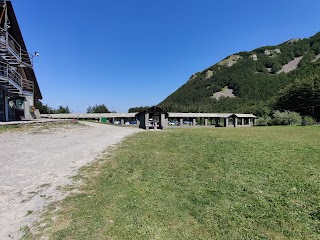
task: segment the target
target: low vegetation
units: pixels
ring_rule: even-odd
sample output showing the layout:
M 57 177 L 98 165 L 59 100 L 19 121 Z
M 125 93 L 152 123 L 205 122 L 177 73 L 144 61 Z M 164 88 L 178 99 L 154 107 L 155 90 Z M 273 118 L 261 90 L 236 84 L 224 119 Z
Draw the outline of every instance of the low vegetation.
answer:
M 276 110 L 278 111 L 274 111 L 269 115 L 271 116 L 257 118 L 256 125 L 259 126 L 264 126 L 285 125 L 303 125 L 301 126 L 310 125 L 316 125 L 316 121 L 313 117 L 307 116 L 302 116 L 298 113 L 297 112 L 285 111 L 281 111 L 283 112 Z
M 12 125 L 3 125 L 5 126 L 0 126 L 0 134 L 6 132 L 11 131 L 9 132 L 17 131 L 21 130 L 21 127 L 20 126 Z
M 119 145 L 115 151 L 83 169 L 79 177 L 82 181 L 79 193 L 71 195 L 57 206 L 52 206 L 50 211 L 45 215 L 31 237 L 29 232 L 26 238 L 39 238 L 44 235 L 52 239 L 320 239 L 320 142 L 320 128 L 316 126 L 290 126 L 288 127 L 261 127 L 241 129 L 210 128 L 200 129 L 184 129 L 161 131 L 150 131 L 137 134 Z
M 50 122 L 44 123 L 46 122 L 40 123 L 27 124 L 9 125 L 4 125 L 0 126 L 0 135 L 1 133 L 10 132 L 15 132 L 30 131 L 31 129 L 31 132 L 40 132 L 43 130 L 56 128 L 63 127 L 71 125 L 79 124 L 77 120 L 71 120 L 73 121 L 68 120 L 62 121 L 63 120 L 55 122 Z

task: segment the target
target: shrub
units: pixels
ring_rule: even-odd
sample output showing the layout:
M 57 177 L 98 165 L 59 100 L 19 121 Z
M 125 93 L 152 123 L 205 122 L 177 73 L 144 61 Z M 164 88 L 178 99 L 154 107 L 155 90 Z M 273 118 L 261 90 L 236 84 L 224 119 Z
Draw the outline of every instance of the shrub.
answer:
M 272 125 L 288 125 L 297 124 L 301 124 L 302 120 L 302 118 L 300 114 L 295 112 L 287 111 L 281 112 L 277 110 L 273 112 L 273 117 L 271 121 Z
M 316 125 L 316 121 L 313 117 L 309 116 L 305 116 L 304 118 L 303 116 L 302 125 Z
M 271 118 L 267 116 L 268 117 L 261 117 L 257 118 L 256 123 L 257 126 L 266 126 L 270 125 L 271 119 Z
M 282 69 L 282 66 L 277 62 L 275 62 L 272 67 L 272 70 L 270 70 L 274 73 L 276 73 Z

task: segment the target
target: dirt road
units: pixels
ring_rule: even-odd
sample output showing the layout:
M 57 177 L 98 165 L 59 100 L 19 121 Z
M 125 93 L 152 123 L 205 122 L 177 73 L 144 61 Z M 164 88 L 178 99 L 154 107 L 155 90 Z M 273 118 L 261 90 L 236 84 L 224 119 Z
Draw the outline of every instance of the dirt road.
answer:
M 64 197 L 64 193 L 58 190 L 57 187 L 66 185 L 72 182 L 70 177 L 76 175 L 78 169 L 83 166 L 92 161 L 109 147 L 120 142 L 124 138 L 141 130 L 136 128 L 124 127 L 119 127 L 94 123 L 84 123 L 85 125 L 78 124 L 74 125 L 68 125 L 51 128 L 37 127 L 30 130 L 24 131 L 7 132 L 0 134 L 0 239 L 20 239 L 21 235 L 20 228 L 29 225 L 38 218 L 45 206 Z

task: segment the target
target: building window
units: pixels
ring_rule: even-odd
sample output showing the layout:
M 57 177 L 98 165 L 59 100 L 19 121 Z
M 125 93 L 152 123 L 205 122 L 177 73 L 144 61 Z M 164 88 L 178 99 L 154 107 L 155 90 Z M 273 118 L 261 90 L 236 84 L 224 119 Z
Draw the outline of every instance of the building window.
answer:
M 23 110 L 24 108 L 24 100 L 22 99 L 17 99 L 16 102 L 16 108 L 19 109 Z

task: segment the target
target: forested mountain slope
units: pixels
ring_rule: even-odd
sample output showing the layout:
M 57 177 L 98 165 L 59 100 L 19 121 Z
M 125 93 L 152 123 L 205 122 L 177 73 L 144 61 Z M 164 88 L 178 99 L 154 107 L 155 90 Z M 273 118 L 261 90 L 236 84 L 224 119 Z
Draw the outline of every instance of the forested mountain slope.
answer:
M 193 75 L 185 84 L 158 105 L 170 111 L 185 112 L 234 112 L 251 113 L 261 116 L 269 113 L 272 108 L 280 105 L 274 104 L 280 92 L 297 79 L 311 78 L 309 76 L 320 76 L 320 32 L 315 35 L 306 39 L 293 39 L 276 46 L 267 46 L 259 48 L 249 52 L 241 52 L 228 57 L 216 64 L 204 70 Z

